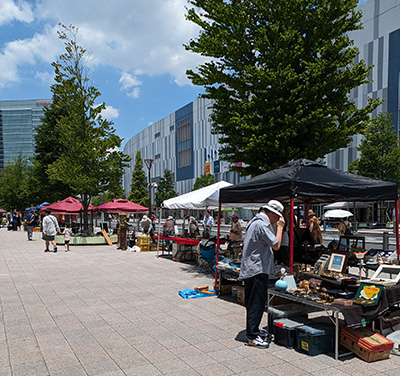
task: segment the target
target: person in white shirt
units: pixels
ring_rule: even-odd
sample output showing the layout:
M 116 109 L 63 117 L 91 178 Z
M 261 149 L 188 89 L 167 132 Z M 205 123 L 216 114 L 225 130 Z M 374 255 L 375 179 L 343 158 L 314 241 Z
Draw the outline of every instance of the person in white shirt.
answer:
M 50 252 L 49 248 L 50 242 L 52 243 L 53 247 L 53 252 L 55 253 L 57 252 L 57 248 L 55 239 L 55 235 L 60 232 L 60 229 L 57 220 L 54 216 L 49 213 L 51 213 L 51 209 L 47 208 L 44 210 L 45 216 L 42 222 L 42 239 L 45 240 L 46 246 L 46 248 L 44 252 Z

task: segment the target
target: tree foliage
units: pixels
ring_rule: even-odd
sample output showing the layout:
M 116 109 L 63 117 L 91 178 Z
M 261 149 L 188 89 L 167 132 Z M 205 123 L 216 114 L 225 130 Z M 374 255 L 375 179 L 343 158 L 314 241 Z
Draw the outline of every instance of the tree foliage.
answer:
M 215 180 L 214 175 L 208 174 L 204 174 L 199 177 L 196 180 L 193 187 L 193 190 L 196 190 L 210 185 L 215 183 Z
M 135 157 L 135 161 L 134 168 L 132 172 L 131 184 L 129 197 L 127 198 L 131 201 L 146 207 L 148 206 L 149 198 L 148 184 L 145 173 L 144 168 L 143 159 L 142 159 L 140 150 L 138 150 Z
M 164 175 L 160 178 L 155 196 L 155 202 L 157 207 L 161 207 L 161 203 L 165 200 L 178 196 L 178 194 L 175 190 L 174 188 L 174 184 L 171 170 L 167 169 L 164 171 Z
M 31 199 L 28 185 L 30 173 L 27 159 L 20 154 L 17 158 L 9 161 L 0 172 L 0 207 L 8 211 L 17 210 L 23 210 L 31 204 L 30 198 Z
M 370 98 L 365 108 L 357 109 L 356 104 L 348 99 L 351 90 L 367 82 L 372 67 L 366 67 L 364 60 L 353 62 L 358 53 L 348 35 L 352 31 L 361 29 L 361 12 L 356 11 L 358 0 L 329 0 L 325 1 L 305 0 L 232 0 L 189 0 L 193 8 L 188 10 L 187 18 L 201 28 L 198 38 L 189 41 L 185 49 L 210 58 L 206 63 L 199 65 L 197 70 L 187 70 L 188 76 L 195 85 L 204 86 L 206 92 L 203 96 L 214 100 L 212 116 L 213 132 L 219 136 L 221 158 L 231 163 L 244 162 L 243 168 L 232 167 L 243 175 L 249 174 L 254 175 L 273 169 L 293 159 L 302 158 L 316 159 L 349 144 L 352 135 L 362 133 L 369 115 L 381 102 Z
M 348 172 L 356 171 L 360 175 L 374 179 L 393 182 L 400 183 L 400 148 L 397 143 L 397 137 L 394 131 L 389 114 L 379 113 L 376 119 L 372 119 L 371 123 L 364 134 L 365 138 L 361 142 L 357 149 L 361 154 L 359 158 L 348 165 Z
M 119 188 L 123 170 L 130 158 L 117 150 L 121 145 L 122 139 L 116 135 L 112 123 L 103 118 L 101 113 L 105 108 L 105 103 L 95 104 L 100 95 L 100 91 L 89 83 L 89 70 L 84 48 L 79 45 L 77 39 L 78 29 L 73 26 L 67 27 L 61 24 L 62 30 L 58 32 L 60 39 L 65 43 L 65 53 L 61 54 L 58 60 L 51 65 L 55 68 L 55 83 L 50 87 L 53 94 L 52 102 L 45 114 L 43 125 L 39 127 L 38 133 L 44 138 L 42 146 L 49 145 L 50 139 L 55 142 L 56 148 L 54 152 L 55 160 L 42 162 L 47 175 L 52 180 L 58 181 L 70 188 L 72 194 L 80 197 L 84 208 L 84 227 L 87 228 L 87 209 L 92 196 Z M 49 149 L 44 146 L 44 152 Z M 42 150 L 38 148 L 38 153 Z

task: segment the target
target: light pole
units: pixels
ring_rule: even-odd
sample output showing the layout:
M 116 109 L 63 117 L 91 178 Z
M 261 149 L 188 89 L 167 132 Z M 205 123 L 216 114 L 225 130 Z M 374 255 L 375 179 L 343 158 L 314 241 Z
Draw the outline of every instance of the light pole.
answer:
M 148 169 L 148 178 L 149 196 L 149 216 L 151 212 L 151 201 L 152 203 L 151 196 L 151 179 L 150 172 L 152 164 L 154 160 L 155 159 L 148 158 L 146 159 L 144 159 L 145 164 Z

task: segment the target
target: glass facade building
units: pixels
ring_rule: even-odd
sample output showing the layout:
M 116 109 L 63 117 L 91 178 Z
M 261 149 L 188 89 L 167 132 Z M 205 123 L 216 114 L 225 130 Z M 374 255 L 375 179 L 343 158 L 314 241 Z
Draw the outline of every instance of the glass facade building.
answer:
M 389 112 L 392 116 L 392 122 L 394 129 L 400 140 L 399 114 L 400 66 L 400 26 L 398 21 L 400 17 L 400 0 L 368 0 L 358 7 L 362 12 L 363 29 L 351 33 L 350 37 L 358 48 L 360 52 L 356 61 L 363 59 L 367 66 L 373 66 L 371 73 L 369 78 L 372 82 L 356 88 L 351 92 L 350 99 L 354 101 L 359 108 L 366 105 L 369 97 L 385 100 L 372 114 L 373 118 L 380 112 Z M 325 159 L 327 166 L 347 171 L 348 164 L 359 157 L 357 147 L 364 136 L 356 135 L 349 146 L 327 155 Z
M 212 102 L 208 99 L 198 98 L 197 99 L 148 127 L 127 141 L 123 151 L 132 158 L 129 168 L 125 169 L 124 182 L 124 188 L 127 195 L 129 194 L 136 153 L 140 149 L 142 159 L 150 158 L 154 160 L 150 171 L 151 175 L 151 182 L 158 182 L 166 169 L 171 169 L 176 191 L 180 194 L 190 192 L 193 188 L 196 178 L 207 172 L 212 173 L 215 177 L 216 182 L 223 180 L 233 183 L 237 183 L 244 179 L 239 177 L 237 173 L 230 172 L 228 163 L 219 160 L 218 147 L 218 136 L 211 133 L 211 124 L 209 120 Z
M 12 100 L 8 101 L 0 101 L 0 170 L 2 170 L 7 163 L 13 159 L 17 158 L 20 154 L 25 157 L 29 158 L 33 156 L 34 148 L 34 139 L 35 129 L 41 122 L 44 106 L 50 104 L 50 100 Z

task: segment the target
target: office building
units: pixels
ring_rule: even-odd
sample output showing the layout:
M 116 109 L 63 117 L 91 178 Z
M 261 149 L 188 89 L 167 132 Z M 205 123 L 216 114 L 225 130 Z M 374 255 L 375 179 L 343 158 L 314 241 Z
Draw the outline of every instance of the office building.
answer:
M 0 101 L 0 170 L 2 170 L 7 163 L 21 155 L 28 158 L 33 157 L 34 147 L 34 139 L 35 129 L 41 122 L 44 106 L 52 102 L 49 100 L 10 100 L 8 101 Z
M 211 124 L 209 120 L 211 112 L 211 100 L 199 98 L 197 99 L 148 127 L 130 139 L 126 144 L 123 151 L 132 158 L 129 168 L 125 169 L 124 182 L 124 188 L 127 195 L 129 194 L 136 153 L 140 149 L 142 159 L 150 158 L 154 160 L 150 170 L 152 183 L 157 183 L 167 169 L 171 169 L 176 191 L 181 194 L 191 191 L 197 178 L 205 173 L 213 173 L 217 182 L 223 180 L 236 183 L 244 179 L 239 177 L 237 173 L 230 172 L 228 163 L 219 160 L 218 147 L 218 136 L 211 133 Z
M 358 107 L 364 107 L 367 103 L 368 97 L 384 99 L 384 102 L 372 114 L 373 118 L 380 112 L 389 112 L 392 116 L 392 123 L 396 134 L 400 136 L 399 119 L 400 45 L 400 26 L 398 22 L 400 18 L 400 0 L 369 0 L 359 6 L 363 15 L 362 19 L 363 29 L 351 33 L 350 37 L 358 48 L 360 52 L 356 61 L 363 59 L 367 66 L 373 66 L 369 79 L 373 82 L 353 89 L 350 99 L 355 101 Z M 353 137 L 353 141 L 348 147 L 339 150 L 326 156 L 326 165 L 347 171 L 348 164 L 359 157 L 357 147 L 363 137 L 358 135 Z

